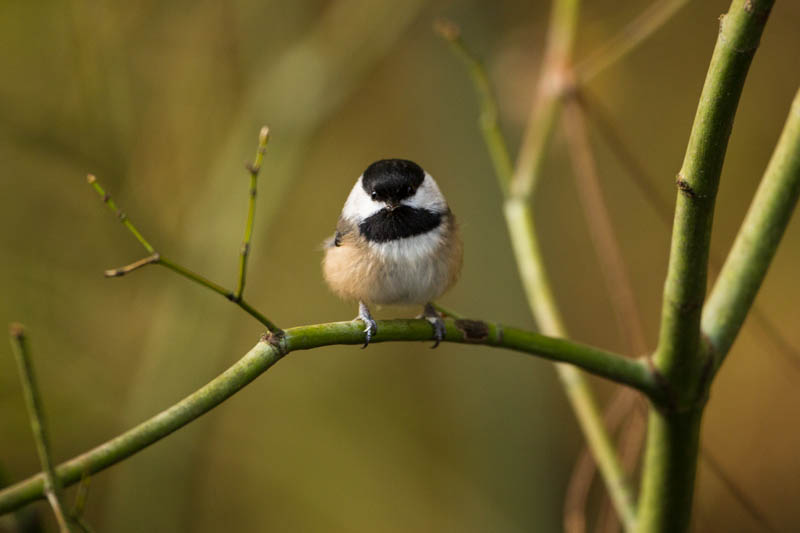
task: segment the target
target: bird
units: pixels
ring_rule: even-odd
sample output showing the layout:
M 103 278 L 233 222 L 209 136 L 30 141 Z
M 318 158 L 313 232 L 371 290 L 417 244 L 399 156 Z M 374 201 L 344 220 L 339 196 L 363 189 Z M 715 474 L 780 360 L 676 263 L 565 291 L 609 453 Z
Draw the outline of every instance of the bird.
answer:
M 434 348 L 438 346 L 445 334 L 444 320 L 431 303 L 456 284 L 462 267 L 463 247 L 456 219 L 433 177 L 415 162 L 404 159 L 383 159 L 370 164 L 358 178 L 347 198 L 337 223 L 335 234 L 324 243 L 323 276 L 331 290 L 342 299 L 359 303 L 359 311 L 356 319 L 365 323 L 365 349 L 377 331 L 377 325 L 369 310 L 369 306 L 402 305 L 423 305 L 422 317 L 433 325 Z

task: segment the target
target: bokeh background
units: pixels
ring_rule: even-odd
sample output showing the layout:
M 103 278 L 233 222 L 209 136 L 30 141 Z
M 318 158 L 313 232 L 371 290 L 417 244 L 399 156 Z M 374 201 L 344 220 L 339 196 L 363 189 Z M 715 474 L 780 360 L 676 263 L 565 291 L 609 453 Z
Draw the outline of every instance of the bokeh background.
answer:
M 116 280 L 103 279 L 102 271 L 141 258 L 145 254 L 85 184 L 85 173 L 93 171 L 158 250 L 224 284 L 234 286 L 249 183 L 242 163 L 252 158 L 260 125 L 269 124 L 273 133 L 261 178 L 247 298 L 281 326 L 350 319 L 357 310 L 329 293 L 320 277 L 320 242 L 331 233 L 345 196 L 365 165 L 383 156 L 416 159 L 438 179 L 462 225 L 466 248 L 463 278 L 441 302 L 466 314 L 533 328 L 510 251 L 495 180 L 477 126 L 477 101 L 462 65 L 430 28 L 440 15 L 458 21 L 469 44 L 485 61 L 500 100 L 501 120 L 513 147 L 521 136 L 540 60 L 549 2 L 452 0 L 259 2 L 251 0 L 104 3 L 76 0 L 0 3 L 0 322 L 20 321 L 28 325 L 57 461 L 72 457 L 156 413 L 217 375 L 253 345 L 264 328 L 220 297 L 155 266 Z M 85 517 L 99 531 L 559 531 L 564 493 L 582 439 L 550 365 L 534 358 L 474 346 L 395 344 L 321 349 L 293 354 L 223 405 L 167 439 L 93 478 Z M 713 389 L 703 428 L 704 445 L 779 531 L 800 530 L 800 388 L 797 270 L 800 266 L 800 218 L 794 217 L 757 302 L 776 330 L 770 334 L 748 322 Z M 674 203 L 674 176 L 679 168 L 725 0 L 693 1 L 639 49 L 594 80 L 587 89 L 611 114 L 665 203 Z M 800 4 L 784 0 L 776 5 L 744 91 L 726 162 L 715 221 L 713 250 L 724 258 L 770 155 L 799 82 Z M 562 136 L 556 135 L 535 206 L 548 266 L 572 336 L 584 342 L 624 350 L 579 205 Z M 625 254 L 651 346 L 655 342 L 670 233 L 593 129 L 604 191 Z M 13 359 L 8 349 L 0 349 L 0 464 L 9 483 L 39 471 Z M 694 519 L 696 531 L 759 531 L 763 529 L 701 461 Z M 585 1 L 575 57 L 586 56 L 650 4 L 643 0 Z M 55 526 L 45 503 L 32 505 L 50 530 Z M 612 387 L 594 379 L 600 398 L 608 399 Z M 417 312 L 386 310 L 383 318 Z M 779 346 L 776 333 L 795 351 Z

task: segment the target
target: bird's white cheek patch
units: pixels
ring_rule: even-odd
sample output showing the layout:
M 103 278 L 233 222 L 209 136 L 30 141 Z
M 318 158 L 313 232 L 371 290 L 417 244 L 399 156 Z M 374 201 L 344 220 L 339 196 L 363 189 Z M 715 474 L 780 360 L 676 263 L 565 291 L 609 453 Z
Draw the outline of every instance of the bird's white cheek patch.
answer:
M 405 199 L 402 203 L 411 207 L 417 208 L 421 208 L 436 212 L 443 212 L 447 210 L 447 204 L 445 199 L 431 175 L 426 173 L 424 180 L 413 196 Z
M 385 205 L 384 203 L 372 200 L 367 194 L 362 185 L 362 177 L 359 178 L 351 191 L 345 203 L 342 213 L 343 217 L 352 221 L 359 223 L 382 209 Z

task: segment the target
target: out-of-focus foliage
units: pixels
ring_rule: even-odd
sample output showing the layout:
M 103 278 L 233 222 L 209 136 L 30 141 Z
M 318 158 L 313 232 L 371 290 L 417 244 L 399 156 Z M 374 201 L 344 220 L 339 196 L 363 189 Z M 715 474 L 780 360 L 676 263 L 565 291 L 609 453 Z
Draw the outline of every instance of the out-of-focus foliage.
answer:
M 484 57 L 499 96 L 503 123 L 512 142 L 517 140 L 527 113 L 549 6 L 547 2 L 371 2 L 360 0 L 281 2 L 141 2 L 104 4 L 76 0 L 65 2 L 3 2 L 0 14 L 0 322 L 21 321 L 28 325 L 57 461 L 73 456 L 159 411 L 214 376 L 252 345 L 262 331 L 257 323 L 217 296 L 153 266 L 116 281 L 102 278 L 103 269 L 133 261 L 144 254 L 83 183 L 86 172 L 94 171 L 159 250 L 231 287 L 235 283 L 236 257 L 246 212 L 247 175 L 241 163 L 252 156 L 260 124 L 270 124 L 273 139 L 263 168 L 247 298 L 281 326 L 351 318 L 357 309 L 333 298 L 319 275 L 320 243 L 331 232 L 348 189 L 366 165 L 382 156 L 416 159 L 437 178 L 461 222 L 467 250 L 462 281 L 442 302 L 466 314 L 532 327 L 509 250 L 495 182 L 477 127 L 475 97 L 462 66 L 430 29 L 434 18 L 445 15 L 461 23 L 466 40 Z M 564 487 L 581 440 L 549 364 L 525 356 L 462 346 L 394 345 L 331 348 L 293 354 L 237 396 L 179 433 L 94 478 L 86 517 L 99 531 L 551 531 L 559 529 Z M 800 523 L 795 497 L 800 491 L 799 360 L 790 363 L 771 337 L 750 321 L 713 390 L 703 434 L 705 445 L 775 524 L 791 529 Z M 609 109 L 665 200 L 672 203 L 674 175 L 679 166 L 725 0 L 691 3 L 640 49 L 593 81 L 588 90 Z M 746 85 L 723 176 L 712 244 L 716 257 L 724 257 L 768 159 L 799 81 L 800 5 L 781 1 L 775 8 Z M 556 138 L 536 205 L 546 256 L 569 327 L 577 339 L 622 350 L 576 197 L 562 142 Z M 599 138 L 595 137 L 606 195 L 630 268 L 650 340 L 654 343 L 669 242 L 668 231 Z M 0 352 L 0 462 L 12 481 L 39 471 L 11 354 Z M 757 303 L 791 346 L 798 347 L 800 221 L 790 227 Z M 694 518 L 698 530 L 759 530 L 723 485 L 701 463 Z M 582 58 L 648 5 L 647 1 L 584 2 L 577 56 Z M 418 310 L 386 310 L 381 316 L 414 315 Z

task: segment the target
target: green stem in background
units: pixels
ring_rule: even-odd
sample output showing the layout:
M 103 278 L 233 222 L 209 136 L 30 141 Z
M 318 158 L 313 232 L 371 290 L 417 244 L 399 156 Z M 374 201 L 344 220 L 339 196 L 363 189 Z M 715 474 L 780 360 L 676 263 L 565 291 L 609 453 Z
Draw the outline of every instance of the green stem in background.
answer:
M 508 172 L 513 168 L 505 140 L 497 121 L 496 104 L 482 66 L 461 42 L 459 33 L 453 24 L 439 24 L 438 32 L 449 41 L 456 52 L 466 63 L 481 101 L 482 112 L 480 124 L 484 139 L 493 161 L 498 180 L 506 198 L 504 211 L 515 257 L 531 311 L 541 331 L 551 336 L 566 337 L 567 333 L 553 295 L 536 235 L 534 220 L 527 196 L 531 193 L 554 128 L 557 110 L 560 105 L 563 77 L 567 69 L 579 11 L 579 2 L 572 0 L 559 0 L 554 3 L 545 61 L 516 171 Z M 558 374 L 617 511 L 628 531 L 633 530 L 635 522 L 635 501 L 633 492 L 604 423 L 601 413 L 587 380 L 578 370 L 565 365 L 555 365 Z
M 269 137 L 269 128 L 265 125 L 260 131 L 258 149 L 253 163 L 247 166 L 250 176 L 249 201 L 248 213 L 243 241 L 240 253 L 238 284 L 233 296 L 234 301 L 241 300 L 244 289 L 246 278 L 247 262 L 250 250 L 252 233 L 254 222 L 256 197 L 257 193 L 257 178 L 262 165 Z
M 142 235 L 123 212 L 117 206 L 109 194 L 98 184 L 95 175 L 89 174 L 86 180 L 100 196 L 109 208 L 116 213 L 125 226 L 151 255 L 126 266 L 105 271 L 105 277 L 117 277 L 122 276 L 149 264 L 159 264 L 186 278 L 207 288 L 231 301 L 261 323 L 272 333 L 280 333 L 280 328 L 242 299 L 240 294 L 238 298 L 233 292 L 201 275 L 196 273 L 158 253 Z
M 687 530 L 690 522 L 701 418 L 712 370 L 706 348 L 700 344 L 700 320 L 706 285 L 711 230 L 715 198 L 727 145 L 743 84 L 772 6 L 773 0 L 733 0 L 728 13 L 722 17 L 720 30 L 701 96 L 683 164 L 677 180 L 678 192 L 668 270 L 663 296 L 661 325 L 654 363 L 671 389 L 674 402 L 672 409 L 661 411 L 651 407 L 638 517 L 642 532 L 679 532 Z
M 555 367 L 593 455 L 614 505 L 627 531 L 635 531 L 636 509 L 634 493 L 624 469 L 621 464 L 613 442 L 604 424 L 602 414 L 586 378 L 575 368 L 560 364 Z M 519 271 L 531 310 L 541 331 L 553 336 L 566 337 L 566 329 L 551 290 L 537 238 L 533 214 L 529 204 L 514 198 L 507 200 L 504 211 Z
M 577 64 L 574 69 L 576 78 L 581 85 L 586 84 L 599 74 L 626 56 L 659 29 L 690 1 L 688 0 L 663 0 L 653 3 L 605 44 L 600 46 L 586 59 Z
M 266 337 L 221 375 L 169 408 L 111 440 L 55 468 L 59 480 L 65 485 L 76 483 L 84 476 L 93 474 L 121 461 L 163 438 L 202 415 L 237 392 L 291 351 L 310 349 L 337 344 L 358 345 L 363 343 L 363 325 L 357 321 L 302 326 L 288 329 L 283 334 Z M 659 402 L 662 390 L 644 361 L 632 359 L 591 347 L 489 322 L 447 319 L 444 341 L 498 347 L 578 365 L 597 374 L 634 387 Z M 372 343 L 395 341 L 432 341 L 431 325 L 425 320 L 392 320 L 378 322 L 378 334 L 373 338 Z M 0 515 L 44 496 L 44 477 L 39 474 L 0 491 Z
M 61 489 L 61 485 L 54 471 L 50 452 L 42 402 L 36 382 L 29 351 L 27 338 L 22 324 L 12 323 L 9 328 L 12 349 L 18 366 L 22 387 L 26 402 L 34 439 L 42 468 L 41 489 L 46 496 L 52 508 L 60 530 L 62 533 L 71 531 L 67 518 L 63 510 Z
M 473 85 L 479 97 L 481 110 L 479 121 L 480 129 L 487 147 L 502 191 L 504 195 L 508 194 L 513 168 L 510 155 L 499 122 L 499 115 L 496 101 L 485 68 L 473 53 L 469 51 L 462 39 L 459 27 L 453 22 L 445 20 L 439 20 L 435 25 L 436 31 L 451 45 L 451 49 L 463 60 L 473 81 Z
M 761 285 L 800 196 L 800 90 L 794 99 L 783 131 L 733 246 L 719 275 L 703 310 L 702 323 L 703 332 L 710 342 L 715 359 L 715 367 L 719 368 L 733 343 L 743 323 Z
M 639 355 L 647 353 L 647 343 L 640 312 L 637 305 L 634 291 L 604 197 L 602 186 L 585 121 L 584 113 L 576 92 L 565 100 L 562 116 L 562 126 L 566 139 L 578 196 L 580 201 L 589 235 L 598 260 L 621 338 L 627 343 L 629 353 Z M 620 391 L 621 402 L 610 401 L 607 410 L 619 409 L 630 416 L 631 425 L 626 426 L 625 434 L 619 438 L 618 443 L 627 443 L 632 439 L 626 435 L 634 433 L 643 434 L 644 418 L 642 413 L 634 412 L 634 402 L 641 400 L 631 390 Z M 612 530 L 619 530 L 619 522 L 609 506 L 609 500 L 605 501 L 596 525 L 602 529 L 604 515 L 607 521 L 613 522 Z M 593 467 L 589 476 L 573 476 L 571 482 L 584 483 L 587 487 L 583 490 L 569 486 L 568 494 L 588 494 L 594 471 Z M 617 451 L 626 472 L 631 472 L 634 467 L 625 464 L 627 447 L 617 444 Z M 634 529 L 634 517 L 628 517 L 630 521 L 625 523 L 628 530 Z M 605 415 L 606 426 L 613 435 L 614 429 L 608 422 L 609 416 Z M 638 456 L 641 444 L 632 452 Z M 587 464 L 579 459 L 577 465 Z M 618 408 L 620 402 L 624 407 Z M 633 503 L 632 490 L 630 494 Z
M 511 183 L 511 196 L 526 198 L 532 194 L 537 184 L 550 140 L 559 113 L 565 86 L 572 83 L 567 79 L 576 32 L 580 4 L 580 0 L 555 0 L 552 5 L 543 63 L 530 114 L 523 136 Z

